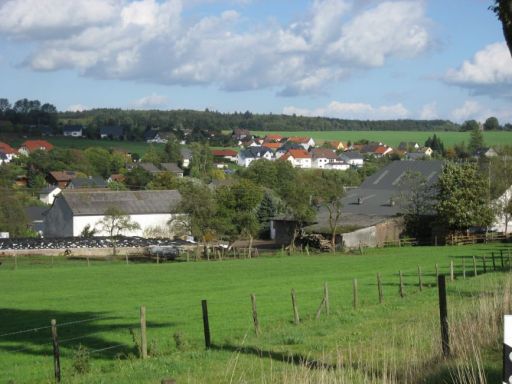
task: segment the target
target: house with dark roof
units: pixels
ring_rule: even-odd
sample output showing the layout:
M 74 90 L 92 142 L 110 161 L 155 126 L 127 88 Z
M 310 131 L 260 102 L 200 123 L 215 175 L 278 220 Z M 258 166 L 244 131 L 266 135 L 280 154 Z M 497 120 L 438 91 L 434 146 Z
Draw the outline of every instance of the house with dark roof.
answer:
M 182 169 L 175 163 L 162 163 L 161 162 L 160 167 L 163 171 L 172 173 L 176 176 L 181 178 L 182 177 L 184 176 L 184 173 Z
M 123 140 L 125 137 L 125 131 L 123 127 L 119 126 L 104 126 L 100 128 L 100 138 L 102 139 L 109 138 L 107 139 L 119 140 Z
M 25 214 L 28 221 L 28 228 L 40 235 L 42 235 L 44 230 L 44 215 L 48 208 L 48 207 L 30 206 L 25 208 Z
M 184 147 L 183 146 L 180 150 L 182 160 L 181 163 L 182 167 L 187 168 L 190 166 L 190 163 L 192 159 L 192 150 L 188 148 Z
M 362 167 L 364 164 L 364 158 L 362 154 L 358 152 L 354 151 L 348 151 L 341 153 L 339 156 L 340 160 L 341 160 L 354 167 Z
M 293 143 L 301 145 L 305 150 L 309 150 L 310 148 L 315 146 L 315 141 L 310 137 L 289 137 L 287 141 L 291 143 Z
M 250 162 L 261 159 L 273 160 L 273 152 L 267 148 L 261 147 L 249 147 L 239 152 L 237 162 L 239 166 L 247 167 L 252 163 Z
M 84 128 L 82 125 L 66 125 L 62 127 L 63 136 L 70 137 L 81 137 L 83 136 Z
M 99 222 L 105 217 L 105 213 L 108 209 L 117 208 L 138 224 L 141 228 L 123 232 L 123 236 L 146 236 L 151 233 L 169 228 L 169 221 L 176 216 L 175 211 L 181 198 L 179 192 L 175 190 L 143 191 L 85 191 L 79 190 L 66 190 L 57 196 L 52 206 L 44 215 L 44 237 L 73 237 L 80 236 L 86 226 L 97 229 L 96 236 L 105 236 L 109 234 L 100 231 Z
M 61 193 L 62 189 L 55 185 L 48 185 L 48 186 L 39 191 L 39 200 L 48 205 L 52 205 L 55 198 L 59 193 Z
M 74 171 L 50 171 L 47 177 L 47 180 L 50 184 L 55 185 L 62 189 L 65 189 L 74 178 L 78 177 L 78 173 Z
M 135 164 L 135 167 L 138 167 L 144 170 L 154 176 L 154 175 L 164 172 L 152 163 L 146 162 L 141 162 L 143 163 L 139 163 Z
M 92 188 L 96 189 L 107 188 L 109 183 L 100 176 L 90 176 L 88 177 L 77 177 L 71 180 L 67 187 L 70 189 L 82 189 L 86 188 L 90 189 Z
M 156 129 L 149 129 L 144 132 L 144 139 L 147 143 L 151 143 L 166 144 L 168 141 L 168 135 L 167 135 Z

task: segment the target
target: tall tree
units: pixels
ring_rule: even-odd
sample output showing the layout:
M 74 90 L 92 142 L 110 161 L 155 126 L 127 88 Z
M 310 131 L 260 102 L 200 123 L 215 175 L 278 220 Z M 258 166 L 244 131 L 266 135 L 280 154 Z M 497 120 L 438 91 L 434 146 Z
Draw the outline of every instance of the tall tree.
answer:
M 504 36 L 511 54 L 512 56 L 512 0 L 494 0 L 494 6 L 490 7 L 495 13 L 502 24 Z
M 491 117 L 487 118 L 483 125 L 483 127 L 485 131 L 498 130 L 500 129 L 500 125 L 498 119 L 495 117 Z
M 483 133 L 479 130 L 481 129 L 473 129 L 471 132 L 469 146 L 468 144 L 468 149 L 471 154 L 473 154 L 480 149 L 484 147 L 484 140 Z
M 213 157 L 210 150 L 208 145 L 206 144 L 193 143 L 191 147 L 192 151 L 192 158 L 190 166 L 190 176 L 203 179 L 208 177 L 209 172 L 212 167 L 213 163 Z
M 465 231 L 471 227 L 487 227 L 493 222 L 494 216 L 489 199 L 488 187 L 488 183 L 478 169 L 476 164 L 470 163 L 459 164 L 448 162 L 444 167 L 437 184 L 436 208 L 439 222 L 449 229 L 457 231 Z

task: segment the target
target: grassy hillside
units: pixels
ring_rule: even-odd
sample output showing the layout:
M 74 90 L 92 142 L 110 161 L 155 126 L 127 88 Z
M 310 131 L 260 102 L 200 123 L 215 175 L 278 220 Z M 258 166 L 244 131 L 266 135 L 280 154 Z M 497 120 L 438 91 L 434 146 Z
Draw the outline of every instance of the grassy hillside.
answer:
M 362 139 L 366 139 L 372 141 L 381 141 L 392 146 L 396 146 L 403 141 L 413 141 L 417 142 L 422 146 L 427 138 L 435 134 L 440 137 L 446 147 L 450 147 L 462 142 L 469 143 L 470 136 L 470 132 L 436 132 L 414 131 L 297 131 L 293 132 L 277 131 L 273 132 L 257 131 L 251 133 L 263 136 L 270 133 L 279 134 L 287 137 L 292 136 L 309 136 L 315 139 L 315 141 L 335 140 L 350 141 L 354 142 Z M 490 146 L 503 145 L 512 145 L 512 132 L 489 131 L 484 133 L 485 144 Z
M 157 383 L 163 378 L 176 378 L 178 383 L 253 382 L 334 382 L 343 383 L 372 382 L 367 375 L 383 378 L 385 368 L 403 376 L 408 369 L 421 371 L 424 382 L 435 383 L 450 376 L 446 369 L 452 363 L 438 364 L 440 354 L 435 264 L 439 264 L 441 272 L 448 273 L 450 261 L 455 263 L 458 280 L 448 285 L 450 319 L 457 313 L 466 314 L 475 309 L 479 293 L 498 291 L 501 298 L 504 274 L 499 273 L 469 278 L 473 256 L 488 255 L 505 247 L 497 244 L 456 247 L 391 248 L 370 250 L 364 255 L 305 255 L 264 257 L 248 260 L 155 264 L 129 264 L 95 261 L 88 268 L 86 262 L 57 259 L 53 268 L 48 258 L 19 259 L 16 271 L 12 259 L 3 258 L 0 269 L 0 382 L 43 383 L 52 381 L 53 368 L 49 324 L 52 317 L 59 323 L 64 383 Z M 150 358 L 144 362 L 138 359 L 130 329 L 134 330 L 137 341 L 139 305 L 147 306 Z M 500 356 L 499 343 L 493 343 L 485 351 L 485 367 L 489 382 L 498 381 Z M 208 299 L 213 349 L 204 351 L 200 299 Z M 74 374 L 73 363 L 83 361 L 72 357 L 80 343 L 90 350 L 90 373 Z M 249 293 L 255 293 L 262 333 L 258 339 L 253 333 Z M 324 281 L 329 284 L 330 316 L 323 314 L 318 321 L 314 317 L 323 293 Z M 298 327 L 292 323 L 290 288 L 295 288 L 302 322 Z M 384 304 L 378 305 L 375 275 L 381 272 L 384 290 Z M 398 297 L 398 270 L 404 273 L 406 297 Z M 358 309 L 352 309 L 352 281 L 358 279 Z M 423 269 L 425 289 L 419 292 L 417 272 L 418 264 Z M 322 369 L 307 369 L 299 361 L 321 362 Z M 462 259 L 467 267 L 468 279 L 462 280 Z M 21 330 L 41 328 L 33 331 L 17 333 Z M 323 375 L 322 381 L 314 375 Z

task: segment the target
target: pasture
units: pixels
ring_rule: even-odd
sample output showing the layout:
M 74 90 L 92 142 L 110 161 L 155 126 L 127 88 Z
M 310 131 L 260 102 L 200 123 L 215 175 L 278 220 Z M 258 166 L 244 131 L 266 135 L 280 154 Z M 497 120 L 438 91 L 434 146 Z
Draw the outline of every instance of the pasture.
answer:
M 400 142 L 404 141 L 409 142 L 417 142 L 422 146 L 427 139 L 435 134 L 441 139 L 446 148 L 451 147 L 462 142 L 469 143 L 470 137 L 470 132 L 436 132 L 414 131 L 296 131 L 292 132 L 278 131 L 273 132 L 259 131 L 254 131 L 253 134 L 263 136 L 270 134 L 280 134 L 286 137 L 295 136 L 311 136 L 315 141 L 340 140 L 346 142 L 348 141 L 355 142 L 362 139 L 366 139 L 372 141 L 382 142 L 393 147 L 398 146 Z M 512 145 L 512 132 L 486 131 L 484 135 L 485 144 L 489 146 L 506 145 Z
M 25 383 L 49 383 L 53 377 L 53 360 L 49 325 L 52 318 L 57 320 L 61 348 L 63 381 L 67 383 L 158 383 L 164 378 L 175 378 L 178 383 L 215 383 L 219 382 L 276 383 L 324 382 L 351 383 L 383 382 L 387 372 L 395 372 L 397 383 L 410 372 L 420 371 L 427 384 L 450 378 L 450 366 L 455 365 L 459 354 L 447 362 L 440 361 L 439 320 L 435 268 L 437 262 L 441 273 L 448 273 L 451 260 L 455 264 L 456 280 L 447 284 L 450 321 L 458 314 L 463 317 L 477 308 L 481 294 L 490 303 L 494 291 L 501 299 L 506 272 L 484 273 L 480 257 L 486 255 L 488 272 L 492 269 L 490 254 L 502 250 L 508 258 L 508 248 L 500 243 L 454 247 L 406 247 L 367 250 L 364 254 L 277 255 L 241 260 L 170 263 L 125 263 L 117 261 L 92 261 L 56 259 L 53 265 L 44 257 L 18 258 L 16 270 L 12 258 L 0 258 L 0 382 Z M 492 341 L 486 346 L 483 365 L 489 382 L 498 382 L 501 352 L 493 334 L 483 336 Z M 147 308 L 149 359 L 138 360 L 136 343 L 139 338 L 139 308 L 142 304 Z M 213 348 L 205 351 L 200 301 L 208 299 Z M 85 362 L 74 356 L 80 344 L 90 352 L 88 373 L 77 373 L 77 362 Z M 253 326 L 249 296 L 252 292 L 256 296 L 261 335 L 256 337 Z M 322 312 L 318 320 L 315 315 L 323 295 L 325 281 L 329 286 L 330 314 Z M 294 325 L 289 291 L 296 289 L 301 324 Z M 382 275 L 384 303 L 378 304 L 376 272 Z M 398 295 L 398 270 L 403 271 L 405 298 Z M 358 293 L 357 308 L 353 307 L 353 279 L 357 279 Z M 418 266 L 422 267 L 424 288 L 420 293 L 417 270 Z M 477 256 L 478 277 L 473 277 L 472 256 Z M 461 340 L 452 330 L 454 343 Z M 462 277 L 463 259 L 467 278 Z M 465 328 L 465 338 L 474 331 Z

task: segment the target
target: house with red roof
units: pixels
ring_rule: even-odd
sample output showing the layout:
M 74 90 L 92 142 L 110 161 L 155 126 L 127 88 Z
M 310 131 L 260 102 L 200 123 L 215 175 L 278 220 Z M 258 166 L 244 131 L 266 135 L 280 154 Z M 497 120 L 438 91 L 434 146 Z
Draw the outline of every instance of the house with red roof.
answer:
M 291 149 L 283 155 L 280 159 L 290 161 L 294 168 L 312 168 L 312 158 L 309 152 L 304 149 Z
M 283 136 L 282 136 L 278 134 L 267 134 L 264 139 L 264 143 L 279 143 L 283 140 Z
M 273 151 L 275 151 L 279 149 L 282 145 L 281 143 L 277 142 L 266 142 L 261 146 L 267 148 Z
M 22 144 L 18 150 L 18 153 L 28 156 L 31 153 L 37 150 L 42 150 L 49 151 L 53 149 L 53 145 L 50 143 L 44 140 L 28 140 L 23 143 Z
M 238 157 L 238 153 L 236 150 L 226 149 L 212 149 L 211 152 L 214 158 L 218 159 L 222 159 L 230 161 L 236 162 Z
M 347 150 L 347 143 L 337 140 L 332 140 L 334 141 L 328 141 L 327 144 L 332 148 L 337 151 L 343 150 Z
M 3 142 L 0 142 L 0 164 L 5 163 L 9 163 L 13 158 L 17 156 L 17 153 L 15 149 L 8 144 Z
M 315 142 L 312 138 L 308 137 L 291 137 L 289 138 L 288 139 L 288 143 L 289 142 L 301 145 L 305 150 L 310 150 L 308 149 L 315 146 Z

